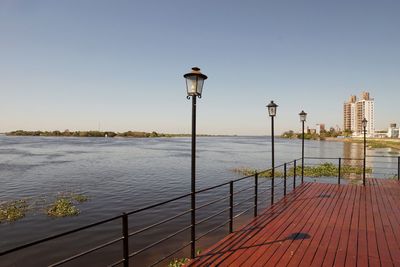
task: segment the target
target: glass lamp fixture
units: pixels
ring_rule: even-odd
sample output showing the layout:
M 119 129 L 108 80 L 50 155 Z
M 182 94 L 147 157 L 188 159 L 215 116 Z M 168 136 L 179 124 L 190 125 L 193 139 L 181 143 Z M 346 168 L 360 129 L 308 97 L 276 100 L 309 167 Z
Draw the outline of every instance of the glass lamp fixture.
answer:
M 269 116 L 272 117 L 276 116 L 276 112 L 278 105 L 273 102 L 275 101 L 272 101 L 267 105 Z
M 307 113 L 303 110 L 299 113 L 300 119 L 301 122 L 305 122 L 306 121 Z
M 367 127 L 367 122 L 368 122 L 365 117 L 362 121 L 362 125 L 364 129 L 365 128 Z
M 184 75 L 185 80 L 186 78 L 186 83 L 187 93 L 188 97 L 192 96 L 196 96 L 201 97 L 204 80 L 206 80 L 208 77 L 200 72 L 200 68 L 196 67 L 193 67 L 191 72 Z

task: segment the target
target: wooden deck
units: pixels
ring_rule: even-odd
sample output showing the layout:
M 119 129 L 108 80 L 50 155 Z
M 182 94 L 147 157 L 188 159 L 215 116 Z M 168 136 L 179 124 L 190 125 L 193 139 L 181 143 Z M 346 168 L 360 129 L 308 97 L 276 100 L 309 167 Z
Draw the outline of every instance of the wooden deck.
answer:
M 400 266 L 400 183 L 394 180 L 368 179 L 365 187 L 358 185 L 341 185 L 306 183 L 300 186 L 293 192 L 260 215 L 249 224 L 229 235 L 188 264 L 191 266 L 341 266 Z

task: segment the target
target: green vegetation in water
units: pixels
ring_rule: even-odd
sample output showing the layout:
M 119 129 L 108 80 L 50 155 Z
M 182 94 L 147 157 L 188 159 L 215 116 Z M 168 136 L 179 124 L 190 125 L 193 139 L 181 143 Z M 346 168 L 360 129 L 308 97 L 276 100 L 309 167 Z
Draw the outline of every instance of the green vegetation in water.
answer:
M 86 195 L 68 192 L 63 192 L 55 196 L 50 196 L 46 197 L 44 196 L 27 198 L 0 203 L 0 223 L 7 222 L 13 222 L 23 218 L 27 215 L 28 212 L 38 212 L 43 213 L 43 210 L 49 217 L 56 217 L 75 216 L 79 214 L 79 210 L 76 205 L 87 201 L 90 199 Z M 48 205 L 50 199 L 55 199 L 51 205 Z
M 58 198 L 47 210 L 47 215 L 51 217 L 58 217 L 75 216 L 79 214 L 80 212 L 78 208 L 76 208 L 75 204 L 74 206 L 71 200 L 67 198 Z
M 54 203 L 50 205 L 47 209 L 47 215 L 51 217 L 58 217 L 75 216 L 79 214 L 80 213 L 79 209 L 75 206 L 75 204 L 82 203 L 88 201 L 88 197 L 82 194 L 70 193 L 62 193 L 55 201 Z
M 339 169 L 337 166 L 332 163 L 327 162 L 314 166 L 304 166 L 304 176 L 309 177 L 317 178 L 318 177 L 334 177 L 338 175 Z M 351 174 L 363 174 L 363 166 L 342 165 L 341 168 L 341 175 L 345 176 Z M 249 175 L 253 175 L 258 171 L 254 169 L 248 168 L 236 168 L 231 171 L 247 176 Z M 271 178 L 272 174 L 271 169 L 263 172 L 259 173 L 259 177 Z M 275 177 L 282 178 L 285 174 L 281 171 L 275 170 Z M 294 176 L 294 167 L 290 167 L 287 171 L 287 176 Z M 297 165 L 296 170 L 297 175 L 301 174 L 302 167 Z M 366 168 L 366 173 L 372 173 L 372 168 Z
M 187 258 L 181 258 L 177 259 L 173 259 L 173 260 L 169 262 L 168 267 L 181 267 L 188 263 L 189 261 L 189 259 Z M 200 256 L 201 250 L 201 249 L 197 249 L 196 252 L 197 257 L 199 254 Z
M 5 202 L 7 203 L 0 204 L 0 223 L 7 222 L 11 222 L 16 221 L 24 217 L 28 209 L 28 204 L 26 200 L 14 200 L 16 201 Z
M 187 258 L 181 258 L 179 259 L 175 259 L 170 262 L 169 261 L 168 267 L 181 267 L 185 265 L 185 264 L 189 262 L 189 259 Z

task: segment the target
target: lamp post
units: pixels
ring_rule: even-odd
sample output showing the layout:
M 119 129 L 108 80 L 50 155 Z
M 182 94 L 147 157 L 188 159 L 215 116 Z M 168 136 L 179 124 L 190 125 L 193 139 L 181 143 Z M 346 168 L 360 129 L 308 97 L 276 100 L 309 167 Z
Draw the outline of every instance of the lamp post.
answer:
M 307 113 L 303 110 L 299 113 L 300 119 L 300 120 L 302 123 L 302 164 L 301 179 L 302 184 L 304 181 L 304 126 L 306 119 Z
M 271 182 L 271 206 L 274 202 L 274 182 L 275 172 L 274 167 L 275 169 L 274 162 L 275 164 L 274 159 L 274 117 L 276 116 L 276 112 L 278 105 L 273 102 L 275 101 L 271 101 L 267 106 L 269 115 L 271 118 L 271 134 L 272 154 L 272 163 Z
M 365 182 L 366 174 L 366 132 L 367 122 L 368 122 L 365 117 L 362 121 L 363 131 L 364 142 L 363 155 L 364 153 L 363 162 L 363 184 L 365 187 L 366 180 Z
M 196 190 L 195 181 L 195 172 L 196 142 L 196 101 L 197 97 L 201 98 L 202 90 L 204 82 L 207 78 L 207 76 L 201 73 L 199 67 L 193 67 L 191 72 L 184 75 L 184 77 L 186 80 L 187 95 L 187 99 L 192 98 L 192 131 L 191 154 L 191 256 L 192 260 L 195 256 L 195 237 L 196 239 L 195 225 L 196 221 L 195 212 L 196 207 L 195 202 L 195 194 Z

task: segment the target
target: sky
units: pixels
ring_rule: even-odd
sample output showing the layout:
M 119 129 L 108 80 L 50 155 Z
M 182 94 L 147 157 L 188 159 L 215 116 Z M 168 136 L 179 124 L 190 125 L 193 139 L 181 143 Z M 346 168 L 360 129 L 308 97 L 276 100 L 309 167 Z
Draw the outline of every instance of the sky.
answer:
M 209 77 L 205 82 L 202 96 L 197 105 L 197 129 L 200 134 L 270 135 L 270 121 L 265 107 L 272 99 L 279 105 L 275 122 L 277 134 L 290 129 L 297 130 L 301 127 L 298 114 L 302 109 L 308 113 L 307 126 L 314 128 L 317 123 L 324 123 L 328 126 L 343 125 L 343 103 L 353 94 L 360 95 L 362 91 L 368 91 L 375 100 L 376 129 L 384 129 L 392 122 L 400 123 L 400 1 L 371 1 L 367 0 L 309 1 L 302 0 L 258 1 L 215 0 L 211 1 L 156 1 L 62 0 L 56 1 L 26 0 L 0 0 L 0 132 L 22 129 L 27 130 L 72 130 L 153 131 L 169 133 L 191 133 L 191 102 L 186 99 L 186 90 L 183 75 L 196 65 Z

